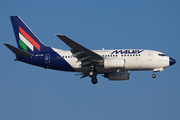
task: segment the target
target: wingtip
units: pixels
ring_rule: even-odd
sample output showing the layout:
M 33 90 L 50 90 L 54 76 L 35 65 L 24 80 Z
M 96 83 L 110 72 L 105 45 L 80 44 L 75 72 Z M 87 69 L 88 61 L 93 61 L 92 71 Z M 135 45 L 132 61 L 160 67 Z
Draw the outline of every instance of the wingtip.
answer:
M 66 35 L 59 34 L 55 34 L 57 36 L 61 36 L 59 37 L 64 36 Z
M 6 43 L 2 43 L 7 46 L 9 44 Z

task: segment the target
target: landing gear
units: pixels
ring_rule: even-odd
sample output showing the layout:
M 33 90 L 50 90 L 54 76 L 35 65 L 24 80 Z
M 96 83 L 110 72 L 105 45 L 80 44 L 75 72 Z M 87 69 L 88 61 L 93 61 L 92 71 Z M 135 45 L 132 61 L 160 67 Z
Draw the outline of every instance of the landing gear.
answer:
M 90 78 L 91 77 L 95 76 L 95 72 L 94 71 L 90 71 L 89 74 Z
M 155 72 L 153 70 L 152 78 L 155 78 L 156 76 Z
M 93 84 L 97 84 L 97 82 L 98 82 L 96 77 L 93 77 L 91 80 L 91 81 Z
M 152 76 L 154 79 L 156 76 L 156 74 L 153 73 Z
M 97 75 L 95 68 L 95 66 L 92 66 L 91 69 L 88 74 L 90 75 L 88 76 L 92 78 L 91 81 L 93 84 L 97 84 L 97 82 L 98 82 L 96 77 Z

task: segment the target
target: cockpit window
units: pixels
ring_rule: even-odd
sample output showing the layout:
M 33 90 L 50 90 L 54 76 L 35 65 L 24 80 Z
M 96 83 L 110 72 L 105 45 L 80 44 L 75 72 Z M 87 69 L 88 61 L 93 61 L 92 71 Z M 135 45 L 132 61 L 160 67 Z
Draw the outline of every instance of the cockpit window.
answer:
M 168 55 L 162 54 L 157 54 L 160 56 L 166 56 Z

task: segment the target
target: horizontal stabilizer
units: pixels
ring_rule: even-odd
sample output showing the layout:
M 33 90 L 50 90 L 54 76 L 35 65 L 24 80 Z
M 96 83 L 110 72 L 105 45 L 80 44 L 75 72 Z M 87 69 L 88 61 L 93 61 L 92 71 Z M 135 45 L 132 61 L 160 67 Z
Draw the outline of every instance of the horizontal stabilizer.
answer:
M 10 49 L 15 55 L 16 53 L 16 56 L 21 57 L 31 57 L 34 55 L 27 52 L 13 46 L 6 43 L 3 44 Z

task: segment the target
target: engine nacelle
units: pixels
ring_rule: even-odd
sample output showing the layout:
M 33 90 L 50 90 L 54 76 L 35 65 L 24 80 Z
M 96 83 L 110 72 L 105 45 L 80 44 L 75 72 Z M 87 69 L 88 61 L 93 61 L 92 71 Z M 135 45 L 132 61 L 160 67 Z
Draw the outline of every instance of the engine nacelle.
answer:
M 114 58 L 112 59 L 104 59 L 104 67 L 105 69 L 114 68 L 124 68 L 125 66 L 125 59 Z
M 122 72 L 110 73 L 105 73 L 104 76 L 105 78 L 109 78 L 109 80 L 128 80 L 129 78 L 129 73 L 131 72 L 127 71 L 124 71 L 126 72 Z

